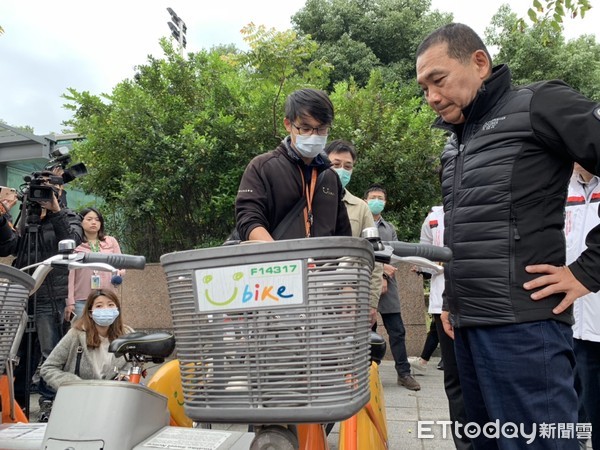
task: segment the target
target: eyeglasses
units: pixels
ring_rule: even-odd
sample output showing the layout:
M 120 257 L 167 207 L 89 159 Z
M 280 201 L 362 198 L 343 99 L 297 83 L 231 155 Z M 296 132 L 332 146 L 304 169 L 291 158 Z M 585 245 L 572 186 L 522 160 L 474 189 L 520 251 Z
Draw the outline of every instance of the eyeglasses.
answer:
M 315 131 L 318 135 L 323 136 L 327 136 L 331 130 L 331 126 L 314 127 L 302 126 L 298 126 L 292 122 L 292 126 L 295 127 L 300 135 L 312 135 Z

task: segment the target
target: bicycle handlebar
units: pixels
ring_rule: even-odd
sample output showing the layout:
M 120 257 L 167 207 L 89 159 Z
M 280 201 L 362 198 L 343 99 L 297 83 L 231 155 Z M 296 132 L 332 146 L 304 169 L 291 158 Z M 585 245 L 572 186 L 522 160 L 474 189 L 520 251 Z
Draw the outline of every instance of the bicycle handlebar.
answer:
M 81 261 L 83 263 L 105 263 L 117 269 L 138 269 L 143 270 L 147 261 L 144 256 L 129 255 L 123 254 L 114 254 L 92 253 L 85 253 Z
M 120 254 L 86 253 L 79 253 L 63 254 L 56 255 L 42 262 L 27 267 L 36 267 L 35 272 L 31 275 L 35 283 L 33 288 L 30 292 L 30 296 L 37 291 L 50 271 L 55 267 L 61 267 L 71 269 L 90 268 L 90 269 L 106 271 L 115 271 L 118 269 L 138 269 L 143 270 L 146 262 L 144 256 Z
M 411 243 L 396 241 L 384 241 L 383 244 L 392 248 L 395 255 L 400 257 L 411 256 L 416 256 L 425 258 L 431 261 L 447 262 L 451 260 L 452 256 L 450 248 L 431 245 L 429 244 Z

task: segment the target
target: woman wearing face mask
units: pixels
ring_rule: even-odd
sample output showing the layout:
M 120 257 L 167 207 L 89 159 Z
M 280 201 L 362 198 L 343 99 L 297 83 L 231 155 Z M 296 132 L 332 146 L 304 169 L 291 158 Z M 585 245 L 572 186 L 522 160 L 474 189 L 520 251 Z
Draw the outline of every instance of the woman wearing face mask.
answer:
M 69 271 L 68 286 L 68 294 L 65 311 L 65 318 L 67 322 L 71 321 L 73 313 L 77 319 L 82 316 L 83 308 L 90 292 L 100 289 L 106 291 L 110 290 L 114 291 L 122 281 L 125 270 L 120 270 L 116 276 L 112 276 L 110 272 L 98 271 L 87 269 Z M 121 254 L 120 245 L 114 237 L 105 235 L 104 224 L 104 219 L 101 213 L 95 208 L 86 208 L 80 212 L 84 234 L 82 243 L 75 250 L 76 252 Z
M 68 332 L 57 345 L 41 367 L 40 373 L 45 383 L 55 390 L 65 382 L 83 379 L 113 379 L 117 374 L 114 368 L 121 370 L 128 364 L 123 357 L 117 357 L 112 353 L 108 352 L 109 344 L 115 339 L 133 331 L 130 327 L 123 324 L 120 312 L 120 300 L 114 292 L 97 290 L 91 292 L 86 301 L 82 316 L 76 321 Z M 78 365 L 79 369 L 76 375 Z

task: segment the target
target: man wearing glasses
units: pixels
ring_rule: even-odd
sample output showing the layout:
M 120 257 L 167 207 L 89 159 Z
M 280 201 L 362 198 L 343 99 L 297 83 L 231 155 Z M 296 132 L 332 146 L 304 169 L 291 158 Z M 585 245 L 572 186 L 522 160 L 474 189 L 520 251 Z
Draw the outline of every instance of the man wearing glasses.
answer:
M 284 126 L 289 134 L 275 150 L 255 157 L 246 168 L 241 180 L 236 200 L 236 215 L 237 227 L 241 240 L 253 240 L 270 241 L 278 239 L 289 239 L 330 236 L 351 236 L 352 232 L 345 205 L 342 201 L 344 193 L 339 177 L 333 170 L 329 170 L 330 163 L 323 153 L 334 116 L 333 105 L 325 92 L 313 89 L 301 89 L 290 94 L 286 100 Z

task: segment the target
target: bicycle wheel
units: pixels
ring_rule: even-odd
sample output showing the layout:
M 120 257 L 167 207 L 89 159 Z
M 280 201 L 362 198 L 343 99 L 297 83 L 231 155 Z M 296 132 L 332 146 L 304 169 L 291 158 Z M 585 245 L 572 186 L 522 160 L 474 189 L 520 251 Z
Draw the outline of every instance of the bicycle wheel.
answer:
M 258 428 L 249 450 L 298 450 L 299 446 L 297 436 L 292 430 L 283 426 L 275 425 Z

